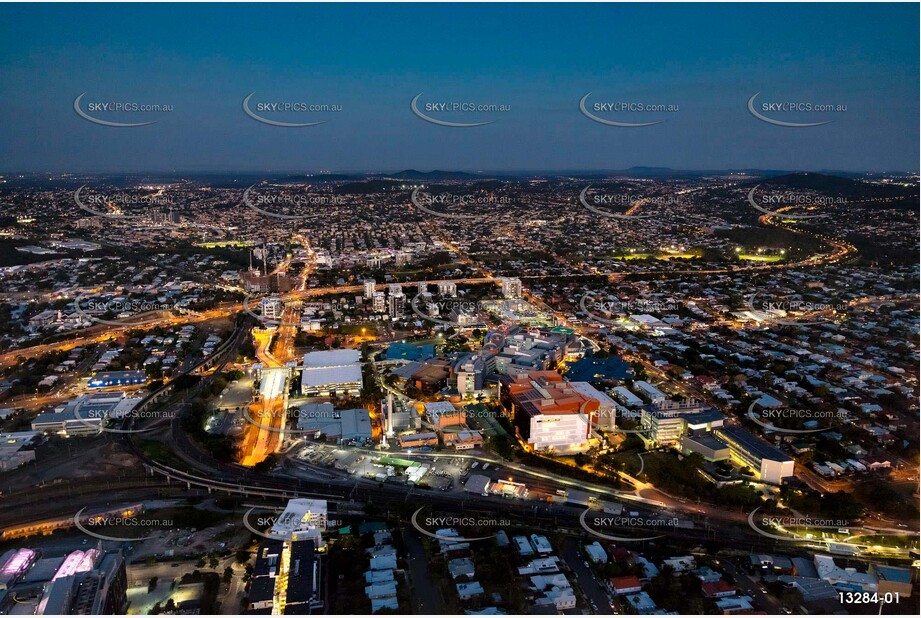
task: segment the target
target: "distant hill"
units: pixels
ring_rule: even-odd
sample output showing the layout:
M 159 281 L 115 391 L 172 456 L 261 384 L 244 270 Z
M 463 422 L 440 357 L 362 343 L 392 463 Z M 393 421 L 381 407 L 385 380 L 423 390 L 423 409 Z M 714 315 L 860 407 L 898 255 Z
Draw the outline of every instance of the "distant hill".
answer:
M 365 177 L 363 174 L 349 174 L 327 173 L 326 174 L 306 175 L 295 175 L 283 178 L 285 181 L 306 183 L 329 182 L 342 181 L 359 180 Z
M 777 186 L 805 190 L 815 191 L 825 195 L 846 197 L 853 200 L 881 198 L 907 198 L 918 195 L 918 187 L 910 187 L 888 184 L 872 183 L 838 176 L 814 173 L 795 173 L 773 177 L 759 182 L 763 185 Z M 759 183 L 752 181 L 752 185 Z
M 384 177 L 402 180 L 471 180 L 483 178 L 480 175 L 457 171 L 450 171 L 434 170 L 430 172 L 423 172 L 412 169 L 408 169 L 392 174 L 385 175 Z

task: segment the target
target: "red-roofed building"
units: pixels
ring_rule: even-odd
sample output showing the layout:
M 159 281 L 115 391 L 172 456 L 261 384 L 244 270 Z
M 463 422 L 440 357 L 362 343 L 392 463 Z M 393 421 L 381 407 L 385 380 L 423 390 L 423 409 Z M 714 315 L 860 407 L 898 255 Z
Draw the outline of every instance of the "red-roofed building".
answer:
M 502 388 L 506 403 L 512 407 L 515 426 L 520 436 L 537 451 L 551 450 L 559 452 L 577 452 L 587 449 L 590 436 L 589 419 L 600 407 L 600 403 L 578 392 L 555 371 L 535 371 L 524 375 L 502 376 Z
M 642 583 L 636 576 L 622 576 L 610 578 L 610 585 L 615 595 L 628 594 L 642 591 Z
M 710 598 L 719 598 L 732 596 L 736 594 L 736 588 L 725 581 L 721 579 L 714 582 L 705 582 L 702 584 L 702 588 L 705 595 Z
M 606 548 L 609 557 L 612 562 L 620 562 L 633 563 L 633 557 L 631 553 L 627 548 L 619 546 L 610 545 Z

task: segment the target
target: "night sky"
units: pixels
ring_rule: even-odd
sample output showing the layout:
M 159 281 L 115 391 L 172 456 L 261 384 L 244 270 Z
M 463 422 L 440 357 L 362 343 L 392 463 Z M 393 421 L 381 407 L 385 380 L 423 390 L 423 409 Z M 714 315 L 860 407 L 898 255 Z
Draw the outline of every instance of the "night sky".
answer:
M 405 168 L 482 171 L 609 170 L 643 166 L 701 169 L 753 168 L 798 170 L 917 171 L 919 146 L 919 5 L 870 4 L 478 5 L 474 4 L 230 5 L 0 5 L 0 168 L 4 171 L 391 171 Z M 470 102 L 510 106 L 509 112 L 429 113 L 438 120 L 467 123 L 495 121 L 485 126 L 458 129 L 425 122 L 412 113 L 409 102 L 420 92 L 422 102 Z M 262 124 L 243 113 L 242 99 L 254 91 L 253 106 L 259 101 L 341 105 L 342 112 L 263 113 L 264 117 L 286 122 L 321 122 L 325 124 L 293 128 Z M 634 123 L 665 121 L 648 127 L 615 127 L 592 121 L 579 111 L 579 100 L 590 91 L 592 102 L 637 102 L 678 106 L 678 112 L 599 112 L 603 118 Z M 745 105 L 759 91 L 758 104 L 789 101 L 847 105 L 841 113 L 765 111 L 766 116 L 797 123 L 833 121 L 816 127 L 780 127 L 754 118 Z M 114 101 L 172 105 L 173 112 L 87 112 L 105 121 L 157 123 L 133 128 L 100 126 L 77 115 L 73 99 L 85 92 L 83 104 Z

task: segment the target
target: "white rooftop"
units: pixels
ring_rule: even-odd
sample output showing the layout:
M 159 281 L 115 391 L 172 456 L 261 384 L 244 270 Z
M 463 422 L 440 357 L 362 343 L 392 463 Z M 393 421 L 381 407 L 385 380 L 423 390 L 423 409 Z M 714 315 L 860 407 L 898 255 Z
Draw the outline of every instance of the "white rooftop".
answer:
M 304 360 L 304 366 L 313 368 L 330 367 L 353 364 L 358 364 L 360 361 L 360 351 L 351 349 L 343 349 L 339 350 L 316 351 L 305 353 Z

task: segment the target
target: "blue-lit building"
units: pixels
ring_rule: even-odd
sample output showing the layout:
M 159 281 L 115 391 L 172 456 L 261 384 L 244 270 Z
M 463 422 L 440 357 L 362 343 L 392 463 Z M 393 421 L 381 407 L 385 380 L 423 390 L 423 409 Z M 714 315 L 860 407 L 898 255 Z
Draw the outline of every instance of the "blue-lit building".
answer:
M 435 347 L 433 344 L 417 345 L 407 343 L 395 342 L 388 347 L 384 355 L 384 360 L 424 361 L 435 357 Z
M 89 380 L 88 388 L 102 388 L 116 386 L 136 385 L 147 383 L 147 377 L 145 371 L 113 371 L 111 372 L 102 372 L 98 373 Z

